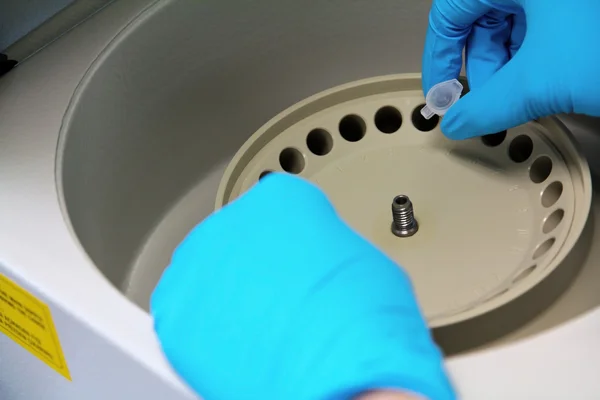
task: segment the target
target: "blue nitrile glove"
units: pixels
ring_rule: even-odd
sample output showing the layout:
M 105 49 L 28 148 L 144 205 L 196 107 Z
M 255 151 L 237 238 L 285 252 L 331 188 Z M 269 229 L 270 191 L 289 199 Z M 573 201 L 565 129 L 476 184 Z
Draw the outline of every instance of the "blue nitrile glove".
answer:
M 466 45 L 466 70 L 471 92 L 453 105 L 443 119 L 441 129 L 450 138 L 459 139 L 502 131 L 543 116 L 572 112 L 600 117 L 600 0 L 434 0 L 430 15 L 423 61 L 423 86 L 425 93 L 436 83 L 458 77 L 462 63 L 462 52 Z
M 407 275 L 390 259 L 351 229 L 340 219 L 324 194 L 308 181 L 290 175 L 274 173 L 266 177 L 239 199 L 209 217 L 192 231 L 176 250 L 152 297 L 151 312 L 155 320 L 155 328 L 167 358 L 184 380 L 206 400 L 346 400 L 368 389 L 390 388 L 423 395 L 430 400 L 456 399 L 443 368 L 443 357 L 433 342 L 417 304 Z

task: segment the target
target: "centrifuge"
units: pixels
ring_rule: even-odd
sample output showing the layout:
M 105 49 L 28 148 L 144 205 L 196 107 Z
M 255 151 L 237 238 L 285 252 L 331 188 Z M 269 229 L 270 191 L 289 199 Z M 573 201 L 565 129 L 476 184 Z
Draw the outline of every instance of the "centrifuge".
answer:
M 597 399 L 600 393 L 600 290 L 600 238 L 594 223 L 600 215 L 600 201 L 595 191 L 600 150 L 599 122 L 588 117 L 563 115 L 539 119 L 506 131 L 462 141 L 449 140 L 439 131 L 440 117 L 424 118 L 425 99 L 420 84 L 420 59 L 430 2 L 387 0 L 293 2 L 263 1 L 122 0 L 110 3 L 22 62 L 0 80 L 0 398 L 9 400 L 50 399 L 196 399 L 170 367 L 161 352 L 148 311 L 148 300 L 173 250 L 191 228 L 275 171 L 298 175 L 320 186 L 346 221 L 407 270 L 435 339 L 447 357 L 447 368 L 462 399 Z M 469 89 L 466 80 L 460 79 L 464 95 Z

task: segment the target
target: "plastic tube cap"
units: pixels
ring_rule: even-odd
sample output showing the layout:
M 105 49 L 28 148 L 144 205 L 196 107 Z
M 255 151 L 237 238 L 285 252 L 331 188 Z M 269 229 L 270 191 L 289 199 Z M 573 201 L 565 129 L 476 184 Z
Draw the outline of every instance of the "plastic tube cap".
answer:
M 463 89 L 463 85 L 456 79 L 445 81 L 435 85 L 429 90 L 426 96 L 426 105 L 421 109 L 421 113 L 424 118 L 428 120 L 435 114 L 442 117 L 452 105 L 458 101 Z

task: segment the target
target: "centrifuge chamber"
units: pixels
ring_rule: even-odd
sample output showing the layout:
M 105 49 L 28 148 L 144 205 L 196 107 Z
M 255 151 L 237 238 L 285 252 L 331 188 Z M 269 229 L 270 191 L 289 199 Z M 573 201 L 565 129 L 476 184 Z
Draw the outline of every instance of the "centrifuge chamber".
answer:
M 148 298 L 174 247 L 188 231 L 214 209 L 218 189 L 228 164 L 248 139 L 274 116 L 316 94 L 367 79 L 418 72 L 430 2 L 400 1 L 236 2 L 172 0 L 126 0 L 111 4 L 24 62 L 0 80 L 0 289 L 0 311 L 5 317 L 0 338 L 0 399 L 194 398 L 163 358 L 147 310 Z M 600 292 L 596 288 L 600 273 L 600 240 L 594 222 L 600 212 L 597 196 L 592 196 L 591 212 L 558 268 L 502 306 L 461 322 L 437 325 L 433 334 L 447 353 L 449 371 L 463 399 L 598 398 L 600 383 L 595 376 L 600 364 Z M 561 117 L 590 163 L 592 183 L 596 181 L 594 154 L 600 153 L 600 139 L 594 133 L 597 120 L 565 116 Z M 585 185 L 586 174 L 569 178 Z M 420 91 L 412 89 L 412 101 L 419 102 Z M 429 133 L 441 137 L 437 125 Z M 405 124 L 411 125 L 411 116 L 404 114 Z

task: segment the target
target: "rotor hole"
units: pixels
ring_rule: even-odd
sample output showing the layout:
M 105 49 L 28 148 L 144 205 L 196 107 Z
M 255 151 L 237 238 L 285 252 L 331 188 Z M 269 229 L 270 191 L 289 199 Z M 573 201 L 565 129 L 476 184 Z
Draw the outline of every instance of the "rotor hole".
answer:
M 366 125 L 363 119 L 356 115 L 347 115 L 340 121 L 339 126 L 339 131 L 341 136 L 346 140 L 350 142 L 357 142 L 362 139 L 365 135 L 366 131 Z
M 553 238 L 549 238 L 551 239 L 548 239 L 537 247 L 533 255 L 534 260 L 539 258 L 546 254 L 552 247 L 555 243 L 555 239 Z
M 298 149 L 292 148 L 286 148 L 280 153 L 279 160 L 281 166 L 283 170 L 289 173 L 294 174 L 298 174 L 302 172 L 305 167 L 305 160 L 303 155 Z
M 402 116 L 399 110 L 391 106 L 386 106 L 381 108 L 377 111 L 375 115 L 374 120 L 376 126 L 380 131 L 384 133 L 389 134 L 397 132 L 400 128 L 402 124 Z
M 326 130 L 322 129 L 313 129 L 307 136 L 306 141 L 308 149 L 314 154 L 318 156 L 323 156 L 328 154 L 332 150 L 333 146 L 333 139 L 331 135 Z
M 533 152 L 533 141 L 529 136 L 525 135 L 520 135 L 514 138 L 509 147 L 508 152 L 510 159 L 516 163 L 521 163 L 526 161 L 530 157 Z
M 543 225 L 542 230 L 544 234 L 547 234 L 551 232 L 560 224 L 564 217 L 564 210 L 560 209 L 557 209 L 547 217 L 546 218 Z
M 537 184 L 544 182 L 550 175 L 552 171 L 553 167 L 552 161 L 549 157 L 545 156 L 541 156 L 534 161 L 530 168 L 529 174 L 531 181 Z
M 439 122 L 439 116 L 437 115 L 432 116 L 429 120 L 424 117 L 421 113 L 421 109 L 426 106 L 425 104 L 421 104 L 413 110 L 411 117 L 412 125 L 418 130 L 423 132 L 427 132 L 432 130 L 436 128 Z
M 513 284 L 517 284 L 519 283 L 525 279 L 536 269 L 536 265 L 533 265 L 522 271 L 513 279 Z
M 485 135 L 481 137 L 481 140 L 483 144 L 489 147 L 496 147 L 502 144 L 506 138 L 507 134 L 507 131 L 501 131 L 501 132 Z
M 262 172 L 259 176 L 259 180 L 261 180 L 274 171 L 271 170 L 266 170 Z
M 546 187 L 542 193 L 541 198 L 541 202 L 544 207 L 548 208 L 554 205 L 560 198 L 563 192 L 563 186 L 561 182 L 555 181 Z

